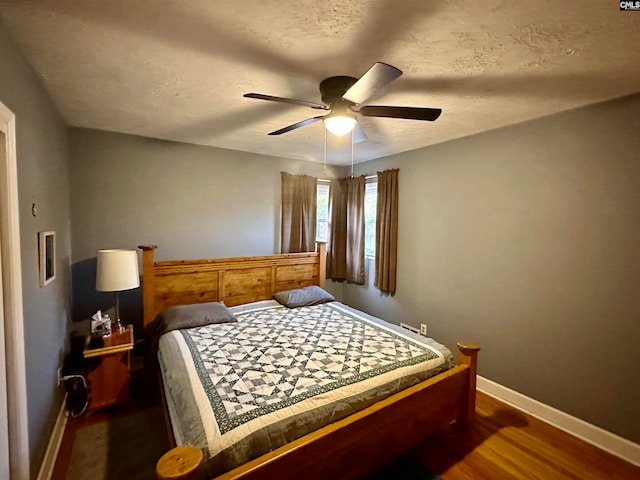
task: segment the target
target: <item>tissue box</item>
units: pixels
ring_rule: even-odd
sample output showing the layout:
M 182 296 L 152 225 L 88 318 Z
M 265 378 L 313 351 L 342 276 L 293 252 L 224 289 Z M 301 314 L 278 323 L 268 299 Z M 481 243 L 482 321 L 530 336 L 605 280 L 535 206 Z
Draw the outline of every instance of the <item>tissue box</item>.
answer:
M 100 320 L 91 319 L 91 335 L 93 338 L 102 337 L 104 334 L 104 323 Z

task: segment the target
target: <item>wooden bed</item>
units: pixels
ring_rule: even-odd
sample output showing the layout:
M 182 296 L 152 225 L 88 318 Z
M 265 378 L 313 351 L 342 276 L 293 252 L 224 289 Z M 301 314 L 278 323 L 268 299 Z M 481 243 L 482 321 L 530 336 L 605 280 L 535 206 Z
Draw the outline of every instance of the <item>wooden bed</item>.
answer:
M 359 478 L 392 459 L 434 431 L 455 421 L 463 428 L 469 428 L 474 422 L 478 346 L 472 342 L 458 342 L 459 362 L 455 367 L 376 403 L 365 409 L 324 427 L 221 475 L 216 479 L 296 479 Z M 142 276 L 144 326 L 150 323 L 160 311 L 170 306 L 223 300 L 228 307 L 268 299 L 279 291 L 311 285 L 324 287 L 326 275 L 326 248 L 324 243 L 318 243 L 317 252 L 217 259 L 154 261 L 155 246 L 139 246 L 143 253 Z

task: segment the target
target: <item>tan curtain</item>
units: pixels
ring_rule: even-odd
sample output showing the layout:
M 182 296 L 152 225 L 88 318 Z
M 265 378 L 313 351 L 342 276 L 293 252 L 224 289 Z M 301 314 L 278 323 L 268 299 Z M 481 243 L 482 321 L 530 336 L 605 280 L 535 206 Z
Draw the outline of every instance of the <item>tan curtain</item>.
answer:
M 375 276 L 374 285 L 383 292 L 394 296 L 396 289 L 397 245 L 398 223 L 398 169 L 382 171 L 377 174 L 378 181 L 377 188 L 376 233 Z
M 327 276 L 333 280 L 346 281 L 358 284 L 364 284 L 364 214 L 365 176 L 332 180 L 330 190 L 330 202 L 331 220 L 329 240 L 327 248 L 328 253 L 327 262 Z
M 316 225 L 317 178 L 305 175 L 294 175 L 281 171 L 282 182 L 281 187 L 281 253 L 289 253 L 308 252 L 315 251 Z

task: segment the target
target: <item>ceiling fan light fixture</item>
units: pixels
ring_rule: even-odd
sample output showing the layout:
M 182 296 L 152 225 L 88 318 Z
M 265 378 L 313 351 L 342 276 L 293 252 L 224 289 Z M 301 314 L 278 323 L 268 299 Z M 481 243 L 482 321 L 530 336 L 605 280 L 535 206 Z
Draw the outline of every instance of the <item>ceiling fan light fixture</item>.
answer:
M 331 133 L 337 136 L 341 136 L 346 134 L 352 131 L 356 124 L 356 117 L 347 113 L 339 113 L 341 114 L 330 115 L 323 119 L 324 123 L 326 129 Z

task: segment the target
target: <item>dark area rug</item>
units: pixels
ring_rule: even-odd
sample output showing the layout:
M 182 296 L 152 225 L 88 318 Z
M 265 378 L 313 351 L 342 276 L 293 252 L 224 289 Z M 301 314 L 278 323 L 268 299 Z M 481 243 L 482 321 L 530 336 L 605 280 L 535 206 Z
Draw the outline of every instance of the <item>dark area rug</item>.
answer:
M 79 429 L 74 440 L 70 462 L 66 478 L 68 480 L 110 480 L 114 479 L 137 480 L 155 480 L 155 463 L 169 448 L 162 410 L 157 406 L 111 421 L 98 423 Z

